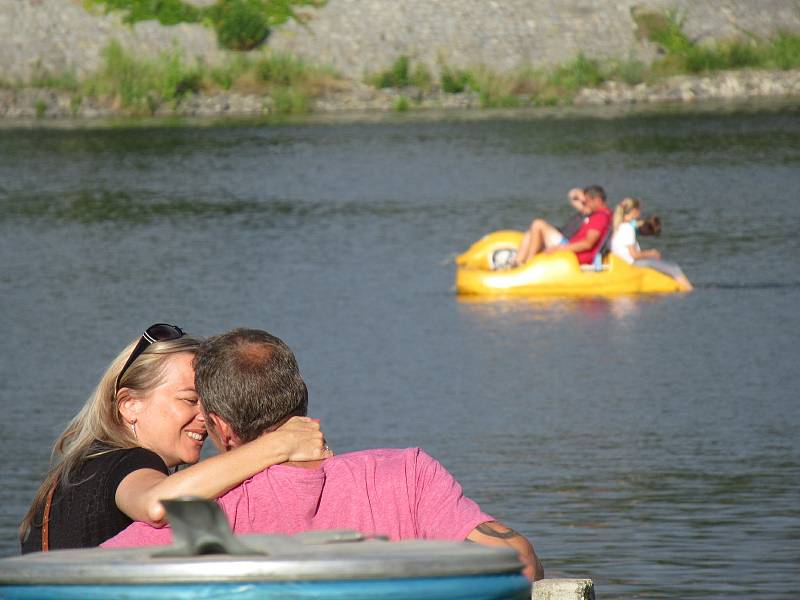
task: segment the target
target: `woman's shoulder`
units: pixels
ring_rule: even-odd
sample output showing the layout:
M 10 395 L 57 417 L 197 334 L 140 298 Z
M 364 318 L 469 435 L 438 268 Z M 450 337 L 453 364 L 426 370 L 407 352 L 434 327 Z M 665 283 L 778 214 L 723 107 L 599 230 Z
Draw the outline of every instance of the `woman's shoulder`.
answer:
M 168 469 L 162 458 L 155 452 L 142 447 L 122 448 L 113 446 L 104 442 L 96 441 L 89 447 L 86 458 L 89 464 L 93 463 L 97 468 L 102 466 L 109 468 L 122 467 L 129 471 L 141 468 L 152 468 L 168 474 Z
M 633 226 L 630 222 L 621 222 L 614 233 L 614 237 L 630 237 L 631 235 L 635 235 L 635 230 Z

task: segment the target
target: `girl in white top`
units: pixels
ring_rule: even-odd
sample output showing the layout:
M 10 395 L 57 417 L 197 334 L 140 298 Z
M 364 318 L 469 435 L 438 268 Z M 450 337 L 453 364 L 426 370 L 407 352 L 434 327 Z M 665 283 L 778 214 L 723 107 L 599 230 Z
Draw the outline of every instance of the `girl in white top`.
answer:
M 640 216 L 640 210 L 641 200 L 629 197 L 620 202 L 615 209 L 613 217 L 613 229 L 614 233 L 611 242 L 611 251 L 630 264 L 641 259 L 661 259 L 661 253 L 655 249 L 641 250 L 637 240 L 636 228 L 637 220 Z
M 629 197 L 618 204 L 614 211 L 612 228 L 614 232 L 611 242 L 611 251 L 630 264 L 651 268 L 664 273 L 674 278 L 683 291 L 691 291 L 693 287 L 677 264 L 661 260 L 661 253 L 656 249 L 641 250 L 637 240 L 637 228 L 639 223 L 641 200 Z M 660 220 L 654 216 L 642 223 L 642 234 L 660 235 Z

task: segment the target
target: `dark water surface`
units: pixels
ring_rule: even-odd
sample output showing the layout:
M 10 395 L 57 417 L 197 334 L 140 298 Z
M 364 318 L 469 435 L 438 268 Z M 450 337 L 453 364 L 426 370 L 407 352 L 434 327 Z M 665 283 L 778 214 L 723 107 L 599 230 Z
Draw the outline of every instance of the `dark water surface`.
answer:
M 795 597 L 800 551 L 800 315 L 800 242 L 800 111 L 791 109 L 757 114 L 639 116 L 626 118 L 492 118 L 475 121 L 407 122 L 54 131 L 0 130 L 0 452 L 0 553 L 15 554 L 15 529 L 46 466 L 52 442 L 92 389 L 103 368 L 128 340 L 153 321 L 175 322 L 201 336 L 243 325 L 267 328 L 294 347 L 311 391 L 311 406 L 337 452 L 375 446 L 422 446 L 446 464 L 484 509 L 531 537 L 550 577 L 592 577 L 602 598 Z M 690 295 L 581 300 L 465 302 L 454 296 L 452 256 L 492 229 L 523 226 L 536 214 L 560 223 L 570 214 L 564 196 L 568 187 L 595 182 L 605 185 L 614 200 L 637 194 L 665 223 L 657 247 L 682 266 L 698 289 Z

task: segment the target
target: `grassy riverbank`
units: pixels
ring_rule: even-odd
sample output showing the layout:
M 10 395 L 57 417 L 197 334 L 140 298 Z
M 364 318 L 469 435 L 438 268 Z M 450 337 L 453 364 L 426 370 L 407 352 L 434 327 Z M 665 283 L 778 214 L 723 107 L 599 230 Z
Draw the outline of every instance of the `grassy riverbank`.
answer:
M 42 74 L 33 80 L 29 87 L 52 89 L 70 93 L 76 108 L 85 97 L 100 98 L 115 108 L 134 115 L 153 114 L 165 105 L 176 107 L 188 96 L 232 91 L 241 94 L 261 96 L 268 111 L 282 114 L 308 113 L 310 99 L 336 87 L 339 80 L 332 70 L 311 65 L 300 59 L 287 54 L 264 52 L 255 56 L 243 53 L 231 56 L 226 63 L 216 66 L 209 66 L 185 60 L 181 52 L 177 50 L 166 53 L 153 60 L 138 58 L 127 52 L 118 43 L 113 43 L 104 51 L 104 65 L 101 70 L 81 81 L 69 73 L 57 76 Z
M 366 78 L 368 82 L 380 88 L 412 88 L 427 90 L 437 87 L 446 93 L 459 93 L 469 90 L 479 93 L 482 107 L 504 107 L 569 105 L 581 89 L 598 87 L 607 82 L 619 82 L 627 85 L 650 84 L 677 75 L 695 75 L 744 69 L 786 70 L 800 68 L 800 35 L 780 32 L 771 39 L 760 39 L 754 36 L 733 39 L 714 44 L 699 44 L 689 39 L 683 30 L 684 20 L 679 13 L 642 12 L 634 15 L 640 36 L 658 45 L 663 55 L 649 65 L 637 60 L 617 61 L 599 61 L 579 54 L 572 62 L 549 69 L 521 67 L 509 73 L 498 73 L 481 66 L 461 70 L 444 65 L 438 82 L 424 65 L 414 64 L 405 56 L 399 57 L 391 68 Z M 404 109 L 413 106 L 413 100 L 408 99 L 397 106 Z
M 179 50 L 162 53 L 158 58 L 148 59 L 132 55 L 114 42 L 105 51 L 101 70 L 80 80 L 72 74 L 40 74 L 26 87 L 41 88 L 67 93 L 73 114 L 78 115 L 86 99 L 121 114 L 148 115 L 177 111 L 187 99 L 233 94 L 250 98 L 249 112 L 284 115 L 309 113 L 320 99 L 333 98 L 327 105 L 335 110 L 337 101 L 346 104 L 347 93 L 365 95 L 364 87 L 384 96 L 374 105 L 399 111 L 432 106 L 448 106 L 448 97 L 468 98 L 460 106 L 492 108 L 572 105 L 578 93 L 614 83 L 626 86 L 651 85 L 680 74 L 701 75 L 741 69 L 787 70 L 800 68 L 800 34 L 779 33 L 769 39 L 746 36 L 711 44 L 697 44 L 684 33 L 682 17 L 676 13 L 642 12 L 634 15 L 640 37 L 658 45 L 661 55 L 649 65 L 637 60 L 601 61 L 580 54 L 569 63 L 545 69 L 523 66 L 511 72 L 501 73 L 480 65 L 468 69 L 439 64 L 436 71 L 401 55 L 388 70 L 368 74 L 361 83 L 346 80 L 331 69 L 309 63 L 293 56 L 264 49 L 250 52 L 230 52 L 225 62 L 213 66 L 185 59 Z M 241 39 L 246 38 L 246 11 L 260 11 L 260 23 L 266 28 L 291 18 L 305 18 L 295 10 L 298 6 L 319 5 L 323 0 L 285 0 L 267 3 L 263 0 L 220 0 L 203 10 L 176 0 L 157 2 L 141 0 L 85 0 L 88 4 L 126 10 L 128 21 L 157 18 L 166 24 L 202 20 L 215 27 L 223 25 Z M 51 112 L 46 100 L 34 99 L 36 116 L 47 116 Z M 14 84 L 0 85 L 13 90 Z

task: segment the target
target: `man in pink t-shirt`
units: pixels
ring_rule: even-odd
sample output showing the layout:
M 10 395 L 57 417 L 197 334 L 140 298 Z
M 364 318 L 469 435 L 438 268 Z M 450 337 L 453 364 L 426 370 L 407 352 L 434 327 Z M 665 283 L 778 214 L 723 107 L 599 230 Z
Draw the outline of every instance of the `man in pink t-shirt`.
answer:
M 365 450 L 308 462 L 287 462 L 262 471 L 217 499 L 235 532 L 289 534 L 322 529 L 353 529 L 367 535 L 383 535 L 392 540 L 419 539 L 467 540 L 487 545 L 515 548 L 525 566 L 524 573 L 533 580 L 543 577 L 542 567 L 528 539 L 482 512 L 476 503 L 463 495 L 460 485 L 441 464 L 418 448 Z M 220 451 L 227 451 L 276 428 L 291 417 L 307 413 L 307 391 L 290 348 L 279 339 L 260 330 L 240 329 L 207 339 L 195 358 L 196 386 L 206 418 L 209 436 Z M 171 543 L 170 528 L 154 528 L 139 521 L 104 543 L 103 547 L 135 546 Z
M 577 232 L 568 239 L 555 227 L 543 219 L 534 219 L 523 237 L 515 258 L 514 266 L 522 266 L 540 252 L 548 253 L 560 250 L 568 250 L 575 253 L 580 264 L 591 264 L 607 235 L 611 226 L 612 214 L 606 203 L 606 194 L 602 186 L 592 185 L 583 190 L 583 200 L 588 216 L 583 222 Z

